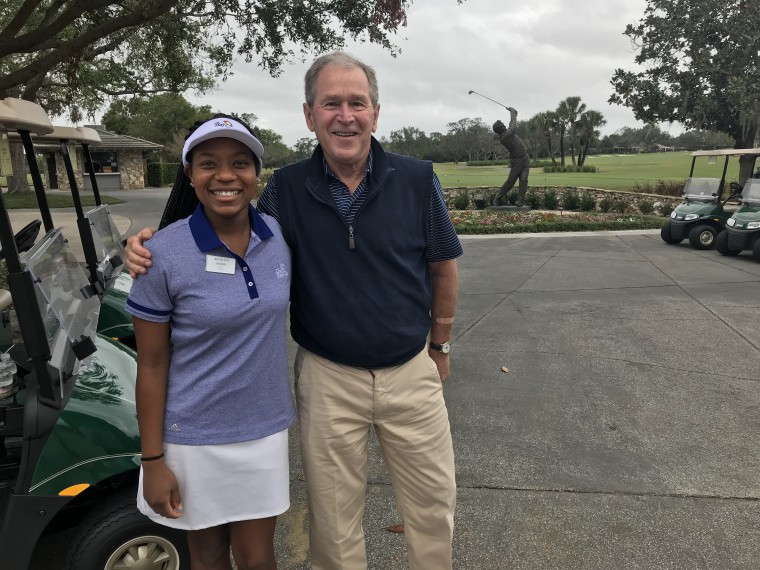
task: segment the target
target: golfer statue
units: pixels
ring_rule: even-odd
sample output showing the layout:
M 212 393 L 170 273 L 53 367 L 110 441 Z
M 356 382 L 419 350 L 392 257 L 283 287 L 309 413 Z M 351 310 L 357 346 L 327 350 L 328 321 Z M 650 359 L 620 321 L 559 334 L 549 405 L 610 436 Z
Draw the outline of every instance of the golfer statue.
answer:
M 515 206 L 522 207 L 528 186 L 528 180 L 530 165 L 530 160 L 525 143 L 516 133 L 517 117 L 517 111 L 512 107 L 507 107 L 511 116 L 508 129 L 500 119 L 494 123 L 493 130 L 499 137 L 500 143 L 509 151 L 510 161 L 510 170 L 509 175 L 493 202 L 494 207 L 500 205 L 500 200 L 508 194 L 519 178 L 520 182 L 519 189 Z

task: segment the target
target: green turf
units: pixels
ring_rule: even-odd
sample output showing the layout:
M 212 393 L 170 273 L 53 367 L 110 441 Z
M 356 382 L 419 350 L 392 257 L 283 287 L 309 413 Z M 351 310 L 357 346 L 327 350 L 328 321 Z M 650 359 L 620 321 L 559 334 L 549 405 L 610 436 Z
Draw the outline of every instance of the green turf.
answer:
M 655 183 L 659 180 L 684 180 L 688 177 L 691 164 L 691 157 L 689 151 L 622 155 L 593 155 L 588 157 L 586 165 L 598 167 L 598 173 L 544 173 L 542 168 L 532 168 L 529 179 L 529 186 L 580 186 L 616 190 L 631 190 L 635 183 Z M 463 163 L 435 163 L 433 167 L 444 188 L 461 187 L 500 187 L 509 173 L 509 166 L 468 167 Z M 723 169 L 723 159 L 719 157 L 715 164 L 709 164 L 706 157 L 697 158 L 697 165 L 694 173 L 695 177 L 720 177 Z M 731 158 L 727 178 L 732 181 L 737 179 L 739 166 L 738 159 Z M 572 164 L 567 159 L 566 164 Z
M 39 209 L 35 192 L 25 192 L 10 194 L 5 192 L 2 196 L 6 209 Z M 75 207 L 72 198 L 68 195 L 56 195 L 46 194 L 48 206 L 51 208 L 60 208 Z M 104 204 L 120 204 L 125 201 L 111 196 L 101 195 L 101 202 Z M 83 207 L 91 207 L 96 205 L 95 200 L 93 196 L 82 196 L 80 199 Z

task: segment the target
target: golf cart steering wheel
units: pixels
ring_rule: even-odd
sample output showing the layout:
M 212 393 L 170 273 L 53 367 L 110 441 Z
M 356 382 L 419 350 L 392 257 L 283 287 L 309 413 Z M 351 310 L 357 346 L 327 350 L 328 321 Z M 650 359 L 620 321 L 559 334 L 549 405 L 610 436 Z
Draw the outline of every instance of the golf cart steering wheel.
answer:
M 33 246 L 37 238 L 42 222 L 39 220 L 34 220 L 16 233 L 14 237 L 17 249 L 19 253 L 27 251 Z M 4 259 L 4 252 L 0 251 L 0 259 Z

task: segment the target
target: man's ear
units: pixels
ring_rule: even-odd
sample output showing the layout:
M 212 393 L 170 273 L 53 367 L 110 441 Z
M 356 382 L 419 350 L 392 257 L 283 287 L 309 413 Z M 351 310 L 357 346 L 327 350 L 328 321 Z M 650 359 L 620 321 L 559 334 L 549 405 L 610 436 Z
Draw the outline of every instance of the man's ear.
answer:
M 312 112 L 310 108 L 307 103 L 303 103 L 303 110 L 306 123 L 307 127 L 311 132 L 315 131 Z

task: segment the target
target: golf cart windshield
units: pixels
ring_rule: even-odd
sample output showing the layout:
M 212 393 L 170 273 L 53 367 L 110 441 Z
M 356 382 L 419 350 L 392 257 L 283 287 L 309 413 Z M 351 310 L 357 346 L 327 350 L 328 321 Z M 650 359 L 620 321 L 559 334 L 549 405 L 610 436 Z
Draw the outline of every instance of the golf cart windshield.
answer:
M 746 182 L 741 195 L 742 196 L 741 200 L 743 204 L 752 205 L 756 206 L 760 204 L 760 179 L 756 178 L 750 178 Z
M 59 333 L 63 331 L 70 342 L 74 344 L 87 337 L 91 338 L 95 336 L 100 304 L 99 298 L 89 293 L 90 285 L 84 272 L 72 253 L 60 229 L 55 229 L 50 232 L 37 244 L 21 257 L 21 262 L 32 275 L 36 286 L 37 297 L 53 358 L 51 364 L 60 370 L 66 359 L 64 340 Z
M 687 179 L 683 194 L 684 198 L 691 201 L 714 201 L 720 190 L 721 178 L 692 178 Z
M 124 264 L 125 254 L 124 249 L 121 244 L 121 235 L 111 217 L 106 205 L 101 205 L 86 213 L 92 229 L 93 239 L 97 254 L 99 279 L 106 289 L 110 284 L 110 280 L 119 275 Z

